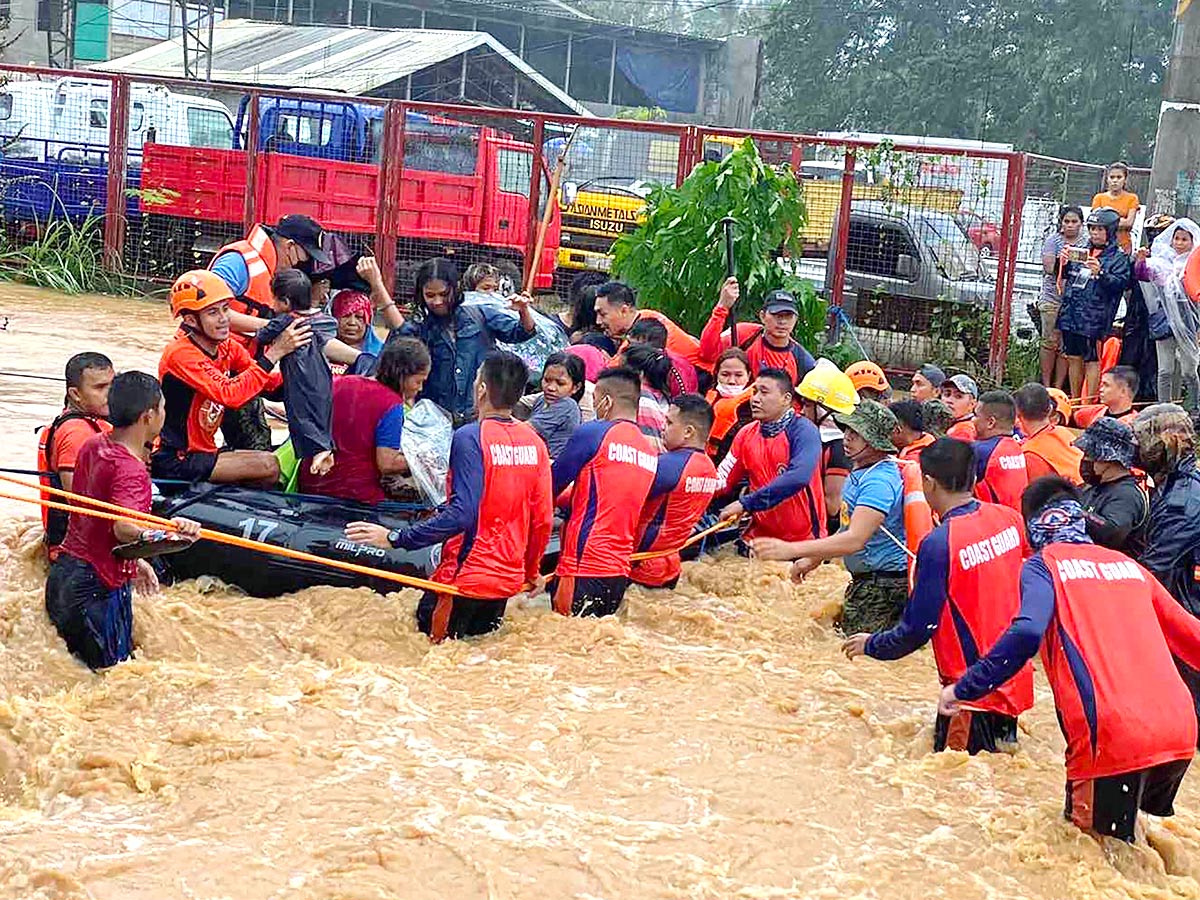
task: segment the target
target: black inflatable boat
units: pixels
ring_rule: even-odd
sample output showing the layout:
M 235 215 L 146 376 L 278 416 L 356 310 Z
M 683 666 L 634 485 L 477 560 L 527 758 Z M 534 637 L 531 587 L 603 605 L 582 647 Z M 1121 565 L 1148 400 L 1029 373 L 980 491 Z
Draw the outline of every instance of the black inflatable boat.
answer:
M 319 496 L 264 491 L 233 485 L 200 484 L 155 499 L 154 514 L 169 518 L 179 516 L 195 520 L 206 528 L 316 555 L 408 575 L 427 577 L 437 565 L 433 547 L 415 551 L 384 551 L 348 541 L 343 534 L 347 522 L 365 520 L 398 529 L 426 511 L 409 504 L 387 502 L 374 506 Z M 321 585 L 344 587 L 366 586 L 385 593 L 401 587 L 388 580 L 358 575 L 329 567 L 202 540 L 188 550 L 161 558 L 170 578 L 180 580 L 209 574 L 254 596 L 271 597 Z

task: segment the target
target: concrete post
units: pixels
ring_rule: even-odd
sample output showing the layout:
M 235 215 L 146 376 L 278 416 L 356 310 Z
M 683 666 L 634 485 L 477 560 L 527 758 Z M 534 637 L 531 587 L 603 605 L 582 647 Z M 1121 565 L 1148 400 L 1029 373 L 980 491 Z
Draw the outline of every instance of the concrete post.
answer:
M 1200 3 L 1186 4 L 1182 15 L 1176 19 L 1165 91 L 1157 131 L 1149 197 L 1145 198 L 1148 214 L 1159 213 L 1195 217 L 1200 211 Z

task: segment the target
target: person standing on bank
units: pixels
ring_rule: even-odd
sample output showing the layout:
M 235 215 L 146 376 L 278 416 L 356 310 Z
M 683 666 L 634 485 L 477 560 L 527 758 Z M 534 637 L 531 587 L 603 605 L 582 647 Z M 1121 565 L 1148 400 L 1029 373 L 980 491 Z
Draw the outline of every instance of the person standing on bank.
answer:
M 902 659 L 932 640 L 934 658 L 942 685 L 958 681 L 980 652 L 987 653 L 1018 612 L 1021 564 L 1027 548 L 1021 516 L 1012 509 L 974 499 L 975 458 L 968 444 L 949 438 L 939 438 L 920 455 L 925 497 L 941 523 L 921 542 L 917 555 L 915 582 L 899 624 L 884 632 L 853 634 L 842 647 L 848 658 L 864 655 L 880 660 Z M 1017 717 L 1033 705 L 1033 669 L 1027 664 L 1016 676 L 999 689 L 952 716 L 937 715 L 934 736 L 934 751 L 997 752 L 1017 743 Z
M 891 456 L 898 451 L 891 438 L 897 423 L 893 413 L 877 401 L 863 400 L 851 415 L 836 414 L 837 421 L 843 426 L 845 449 L 854 466 L 843 489 L 842 530 L 830 537 L 813 540 L 789 541 L 757 537 L 750 546 L 755 558 L 793 561 L 792 578 L 799 582 L 823 561 L 841 557 L 851 575 L 840 623 L 846 634 L 880 631 L 890 628 L 898 622 L 908 594 L 908 552 L 905 542 L 904 511 L 904 484 L 899 465 Z

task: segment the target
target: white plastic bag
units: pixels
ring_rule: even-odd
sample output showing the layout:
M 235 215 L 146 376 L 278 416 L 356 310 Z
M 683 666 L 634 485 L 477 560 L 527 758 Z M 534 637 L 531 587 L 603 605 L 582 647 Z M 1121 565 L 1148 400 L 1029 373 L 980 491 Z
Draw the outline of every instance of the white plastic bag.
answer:
M 450 415 L 430 399 L 421 399 L 405 415 L 401 439 L 401 450 L 408 464 L 412 477 L 425 500 L 433 506 L 444 504 L 447 498 L 446 487 L 453 430 Z

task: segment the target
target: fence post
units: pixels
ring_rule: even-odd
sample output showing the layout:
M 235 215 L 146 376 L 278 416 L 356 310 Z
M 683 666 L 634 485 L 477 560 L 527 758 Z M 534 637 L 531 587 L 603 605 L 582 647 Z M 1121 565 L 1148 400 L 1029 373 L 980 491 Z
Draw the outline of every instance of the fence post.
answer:
M 259 111 L 259 91 L 251 91 L 247 108 L 246 141 L 245 145 L 246 179 L 243 213 L 243 233 L 248 234 L 250 230 L 258 221 L 258 202 L 257 198 L 258 180 L 257 168 L 260 118 Z
M 1026 154 L 1018 153 L 1013 163 L 1016 170 L 1013 183 L 1013 209 L 1010 229 L 1012 234 L 1011 251 L 1007 260 L 1005 285 L 1006 299 L 1003 308 L 1003 318 L 997 365 L 999 372 L 998 378 L 1002 378 L 1005 369 L 1011 323 L 1011 318 L 1016 266 L 1019 250 L 1020 233 L 1023 222 L 1025 186 L 1026 182 Z
M 397 245 L 399 238 L 399 221 L 402 204 L 402 187 L 407 107 L 403 101 L 391 101 L 386 105 L 379 175 L 379 194 L 376 213 L 376 232 L 374 252 L 386 286 L 394 295 L 396 280 Z
M 527 236 L 523 270 L 523 284 L 537 283 L 533 280 L 540 265 L 540 260 L 534 258 L 537 240 L 537 233 L 542 219 L 538 210 L 544 159 L 543 154 L 543 146 L 545 138 L 545 120 L 538 116 L 534 122 L 532 142 L 533 148 L 529 195 Z M 546 203 L 557 203 L 557 197 L 549 196 Z
M 851 210 L 856 166 L 856 150 L 850 146 L 845 152 L 841 194 L 840 198 L 834 249 L 834 253 L 830 263 L 833 267 L 831 282 L 827 273 L 827 281 L 830 285 L 829 303 L 833 306 L 843 306 Z
M 692 126 L 687 126 L 679 133 L 679 148 L 677 160 L 676 187 L 680 187 L 694 168 L 697 161 L 696 147 L 702 144 L 699 128 Z
M 105 266 L 112 271 L 121 271 L 126 233 L 126 186 L 129 110 L 129 79 L 125 76 L 117 76 L 111 81 L 106 201 L 103 239 Z
M 1012 296 L 1011 274 L 1016 270 L 1014 266 L 1019 236 L 1019 223 L 1014 228 L 1014 208 L 1019 209 L 1016 194 L 1017 171 L 1019 164 L 1017 154 L 1013 154 L 1006 160 L 1006 173 L 1005 194 L 1001 218 L 1002 238 L 997 259 L 997 270 L 989 347 L 989 369 L 992 376 L 998 383 L 1003 377 L 1003 367 L 1007 352 L 1008 322 Z

